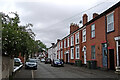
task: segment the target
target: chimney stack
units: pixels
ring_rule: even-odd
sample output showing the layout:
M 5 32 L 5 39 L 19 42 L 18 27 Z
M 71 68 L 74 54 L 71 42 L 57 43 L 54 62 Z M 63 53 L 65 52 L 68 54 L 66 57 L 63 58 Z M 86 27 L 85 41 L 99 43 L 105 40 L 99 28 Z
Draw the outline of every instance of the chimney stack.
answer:
M 79 25 L 75 24 L 76 23 L 71 23 L 70 28 L 70 34 L 77 30 L 78 28 L 79 30 Z
M 59 40 L 61 39 L 57 39 L 57 42 L 61 41 Z
M 53 45 L 51 46 L 55 45 L 55 43 L 50 43 Z
M 88 22 L 88 18 L 87 14 L 84 14 L 83 17 L 83 25 L 87 23 Z
M 99 14 L 95 13 L 93 13 L 93 18 L 97 17 Z

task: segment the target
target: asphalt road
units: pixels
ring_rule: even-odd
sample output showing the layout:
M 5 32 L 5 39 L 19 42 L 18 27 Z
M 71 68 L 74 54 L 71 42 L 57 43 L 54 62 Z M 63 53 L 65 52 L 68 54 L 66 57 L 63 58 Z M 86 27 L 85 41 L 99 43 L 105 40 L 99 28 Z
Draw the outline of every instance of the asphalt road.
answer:
M 38 69 L 34 71 L 34 78 L 118 78 L 118 75 L 115 74 L 114 71 L 106 71 L 96 70 L 88 69 L 84 67 L 77 67 L 73 65 L 69 65 L 67 64 L 63 66 L 65 67 L 53 67 L 49 64 L 45 64 L 40 62 L 39 64 L 38 62 Z
M 45 63 L 39 61 L 38 64 L 38 69 L 36 70 L 25 69 L 24 67 L 20 70 L 16 72 L 15 77 L 16 78 L 30 78 L 34 79 L 47 78 L 116 78 L 120 77 L 116 74 L 115 73 L 114 71 L 104 71 L 96 69 L 95 70 L 93 69 L 88 69 L 84 67 L 77 67 L 73 65 L 71 65 L 65 64 L 64 67 L 53 67 L 49 64 L 45 64 Z

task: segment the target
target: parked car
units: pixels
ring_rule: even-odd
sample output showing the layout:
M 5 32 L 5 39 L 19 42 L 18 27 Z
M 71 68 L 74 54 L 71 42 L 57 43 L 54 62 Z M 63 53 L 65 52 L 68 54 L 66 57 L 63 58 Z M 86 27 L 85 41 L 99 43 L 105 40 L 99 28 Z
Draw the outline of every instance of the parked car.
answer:
M 21 58 L 14 58 L 14 66 L 19 66 L 23 64 L 21 60 L 19 59 Z
M 64 64 L 63 60 L 59 59 L 53 59 L 52 63 L 51 61 L 51 66 L 64 66 Z
M 35 59 L 28 59 L 28 61 L 26 61 L 25 65 L 25 69 L 29 68 L 36 69 L 37 69 L 37 60 Z
M 41 58 L 40 60 L 41 62 L 45 62 L 45 58 Z
M 45 64 L 50 63 L 51 63 L 51 59 L 50 58 L 46 58 L 45 60 Z

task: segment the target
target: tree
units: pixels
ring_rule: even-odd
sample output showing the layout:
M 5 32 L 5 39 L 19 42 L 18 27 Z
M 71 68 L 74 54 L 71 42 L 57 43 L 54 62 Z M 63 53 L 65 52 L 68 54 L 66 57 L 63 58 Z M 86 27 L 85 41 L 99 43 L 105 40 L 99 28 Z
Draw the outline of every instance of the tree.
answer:
M 17 25 L 20 23 L 19 16 L 17 13 L 12 13 L 14 12 L 10 13 L 15 15 L 15 17 L 8 17 L 10 16 L 3 13 L 2 14 L 2 54 L 5 54 L 6 53 L 11 56 L 13 55 L 18 56 L 19 53 L 22 53 L 23 57 L 26 53 L 28 55 L 34 53 L 39 52 L 41 48 L 46 48 L 46 46 L 39 40 L 35 41 L 35 35 L 33 31 L 32 32 L 31 27 L 33 27 L 33 25 L 29 23 L 24 26 L 22 25 Z

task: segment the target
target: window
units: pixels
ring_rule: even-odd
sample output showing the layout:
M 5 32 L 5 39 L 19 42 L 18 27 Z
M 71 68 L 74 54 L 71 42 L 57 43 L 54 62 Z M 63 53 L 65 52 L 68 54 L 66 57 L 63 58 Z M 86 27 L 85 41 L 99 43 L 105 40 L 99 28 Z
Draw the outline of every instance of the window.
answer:
M 59 51 L 60 49 L 60 41 L 59 43 Z
M 114 16 L 112 12 L 111 14 L 107 15 L 107 32 L 110 32 L 114 30 Z
M 74 48 L 71 48 L 71 59 L 74 59 Z
M 58 54 L 59 60 L 60 58 L 60 52 L 59 50 Z
M 71 46 L 75 45 L 74 44 L 74 39 L 72 35 L 71 37 Z
M 82 42 L 85 42 L 86 40 L 86 30 L 85 28 L 82 32 Z
M 63 51 L 61 51 L 61 59 L 63 59 Z
M 76 59 L 79 59 L 79 46 L 76 46 Z
M 66 38 L 64 41 L 64 48 L 66 48 Z
M 61 50 L 63 45 L 62 44 L 63 44 L 61 40 L 61 48 Z
M 95 24 L 92 24 L 91 27 L 91 38 L 94 38 L 95 36 Z
M 67 43 L 68 41 L 67 45 L 69 48 L 69 37 L 68 39 Z
M 91 46 L 91 58 L 94 59 L 95 59 L 95 45 Z
M 76 37 L 76 44 L 80 43 L 79 42 L 79 32 L 78 32 L 75 37 Z

